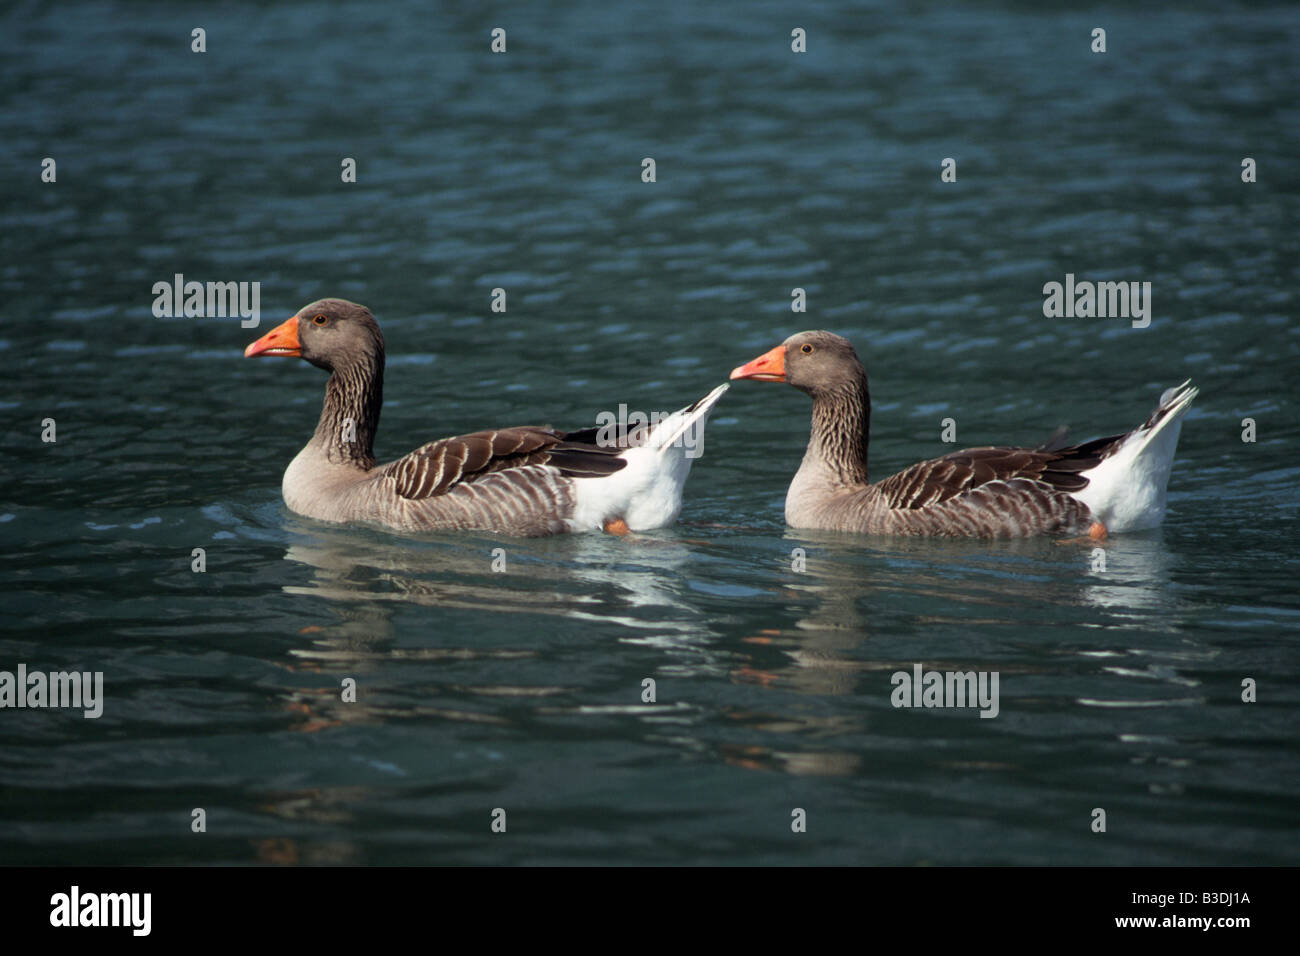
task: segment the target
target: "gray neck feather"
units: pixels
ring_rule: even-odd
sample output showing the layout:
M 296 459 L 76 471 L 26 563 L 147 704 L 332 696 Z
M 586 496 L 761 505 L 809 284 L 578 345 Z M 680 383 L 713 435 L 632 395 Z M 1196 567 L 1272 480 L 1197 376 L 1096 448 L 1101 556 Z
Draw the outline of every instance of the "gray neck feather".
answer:
M 352 464 L 367 471 L 375 465 L 373 446 L 381 412 L 384 357 L 382 351 L 377 355 L 360 356 L 348 364 L 335 368 L 327 384 L 323 408 L 313 441 L 323 448 L 328 462 L 336 464 Z
M 818 461 L 831 480 L 843 484 L 866 484 L 868 480 L 868 455 L 870 403 L 865 373 L 859 373 L 859 377 L 848 383 L 823 390 L 814 395 L 810 439 L 805 461 Z

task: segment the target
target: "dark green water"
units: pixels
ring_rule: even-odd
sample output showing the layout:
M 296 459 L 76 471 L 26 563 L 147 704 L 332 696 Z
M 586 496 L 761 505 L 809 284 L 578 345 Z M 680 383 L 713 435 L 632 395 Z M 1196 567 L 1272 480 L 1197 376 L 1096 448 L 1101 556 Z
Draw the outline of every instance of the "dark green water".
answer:
M 179 13 L 170 3 L 19 5 L 0 14 L 0 360 L 4 366 L 0 670 L 102 670 L 106 700 L 99 720 L 60 710 L 0 710 L 0 862 L 1179 864 L 1300 863 L 1296 408 L 1300 13 L 1293 7 L 1203 5 L 1143 16 L 1120 4 L 1079 14 L 1042 13 L 1035 4 L 794 8 L 764 3 L 545 5 L 471 15 L 416 4 L 226 5 Z M 518 541 L 476 535 L 409 538 L 316 524 L 285 512 L 279 476 L 314 427 L 324 375 L 300 362 L 243 360 L 245 343 L 322 294 L 364 301 L 382 321 L 390 355 L 379 454 L 390 458 L 439 436 L 507 423 L 589 424 L 604 409 L 680 407 L 795 330 L 822 326 L 853 338 L 872 375 L 875 474 L 944 452 L 940 420 L 953 417 L 961 445 L 1037 442 L 1063 421 L 1085 438 L 1136 425 L 1162 389 L 1191 376 L 1203 391 L 1186 420 L 1164 528 L 1110 541 L 1105 572 L 1091 570 L 1089 549 L 1046 542 L 905 542 L 788 532 L 780 508 L 807 435 L 807 400 L 784 386 L 737 384 L 718 407 L 678 527 L 649 535 Z M 890 674 L 914 665 L 1000 673 L 1000 714 L 892 708 Z M 1153 322 L 1043 318 L 1041 286 L 1066 276 L 1152 282 Z M 151 286 L 173 277 L 261 283 L 262 330 L 226 318 L 154 318 Z M 487 52 L 491 27 L 508 29 L 508 54 Z M 489 312 L 490 289 L 508 289 L 508 313 Z M 1089 52 L 1092 27 L 1108 29 L 1108 53 Z M 808 30 L 808 54 L 789 52 L 793 27 Z M 189 52 L 192 27 L 207 29 L 207 54 Z M 794 286 L 808 290 L 807 315 L 789 311 Z M 340 183 L 341 158 L 357 159 L 358 182 Z M 940 183 L 942 158 L 958 160 L 958 182 Z M 1244 156 L 1258 161 L 1258 183 L 1240 181 Z M 57 159 L 57 183 L 39 182 L 45 156 Z M 1241 703 L 1242 679 L 1258 681 L 1258 703 Z M 508 811 L 507 833 L 489 831 L 494 807 Z M 207 810 L 207 833 L 191 833 L 192 808 Z M 645 156 L 657 159 L 657 183 L 639 180 Z M 57 420 L 57 444 L 40 442 L 45 417 Z M 792 809 L 807 811 L 807 833 L 791 833 Z M 643 679 L 657 681 L 657 704 L 641 703 Z M 1090 832 L 1095 807 L 1107 810 L 1107 833 Z M 1255 418 L 1259 440 L 1242 442 L 1242 418 Z

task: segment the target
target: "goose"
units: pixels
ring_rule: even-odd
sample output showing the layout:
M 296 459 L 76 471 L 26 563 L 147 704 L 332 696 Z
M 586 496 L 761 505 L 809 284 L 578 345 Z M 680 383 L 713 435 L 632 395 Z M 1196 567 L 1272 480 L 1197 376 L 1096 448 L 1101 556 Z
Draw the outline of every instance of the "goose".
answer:
M 808 394 L 813 401 L 810 439 L 801 464 L 787 491 L 785 521 L 794 528 L 877 534 L 960 537 L 1021 537 L 1049 533 L 1084 534 L 1097 541 L 1110 534 L 1153 528 L 1162 521 L 1166 506 L 1166 489 L 1183 417 L 1199 390 L 1188 383 L 1166 390 L 1145 423 L 1127 433 L 1066 446 L 1063 429 L 1038 448 L 986 447 L 966 449 L 914 465 L 881 481 L 869 483 L 868 456 L 870 405 L 866 372 L 849 340 L 826 331 L 804 331 L 731 372 L 730 379 L 784 382 Z
M 329 372 L 322 411 L 313 437 L 286 468 L 281 486 L 285 504 L 295 513 L 323 521 L 370 523 L 401 531 L 472 530 L 527 536 L 601 530 L 619 534 L 663 527 L 676 520 L 692 458 L 701 453 L 704 422 L 728 385 L 722 384 L 700 400 L 655 422 L 654 417 L 632 429 L 609 426 L 565 433 L 547 426 L 514 426 L 435 440 L 392 462 L 377 465 L 373 447 L 381 411 L 385 349 L 378 323 L 367 307 L 343 299 L 327 298 L 311 303 L 245 348 L 244 356 L 294 356 Z

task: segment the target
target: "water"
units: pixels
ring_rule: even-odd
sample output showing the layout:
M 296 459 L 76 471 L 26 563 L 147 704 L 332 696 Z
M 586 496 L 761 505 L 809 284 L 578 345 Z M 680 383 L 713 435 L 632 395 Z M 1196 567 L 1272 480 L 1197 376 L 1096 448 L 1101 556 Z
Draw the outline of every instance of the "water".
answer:
M 1296 546 L 1297 181 L 1300 12 L 1288 7 L 1206 5 L 1138 16 L 1122 6 L 1069 15 L 989 2 L 957 13 L 908 4 L 793 12 L 783 3 L 534 5 L 485 17 L 415 4 L 230 5 L 196 16 L 163 3 L 19 5 L 0 15 L 0 257 L 3 454 L 0 669 L 103 670 L 107 701 L 98 721 L 57 710 L 0 712 L 0 862 L 1178 864 L 1300 863 Z M 518 541 L 479 535 L 409 537 L 316 524 L 285 512 L 279 475 L 314 427 L 324 376 L 299 362 L 243 360 L 242 346 L 303 304 L 328 293 L 367 302 L 382 322 L 391 355 L 378 453 L 392 458 L 432 438 L 504 423 L 587 424 L 606 408 L 676 409 L 797 329 L 825 326 L 853 339 L 872 373 L 875 475 L 942 453 L 941 419 L 954 417 L 961 445 L 1038 441 L 1066 421 L 1084 438 L 1136 425 L 1163 388 L 1192 376 L 1203 391 L 1186 420 L 1164 528 L 1111 540 L 1101 573 L 1086 547 L 1034 542 L 904 542 L 787 531 L 780 506 L 807 436 L 807 400 L 787 387 L 738 383 L 717 408 L 679 526 L 649 535 Z M 890 674 L 915 665 L 1000 673 L 1000 716 L 890 707 Z M 1152 282 L 1154 322 L 1043 318 L 1041 287 L 1066 275 Z M 260 281 L 264 324 L 255 332 L 230 319 L 153 318 L 151 286 L 178 273 L 202 281 Z M 493 25 L 508 28 L 508 54 L 487 53 Z M 808 54 L 788 52 L 793 26 L 808 30 Z M 1105 56 L 1088 51 L 1095 25 L 1109 30 Z M 192 27 L 206 27 L 208 53 L 189 52 Z M 57 184 L 38 182 L 44 156 L 57 159 Z M 508 313 L 488 311 L 494 287 L 508 289 Z M 957 158 L 958 182 L 940 183 L 940 160 Z M 808 314 L 790 314 L 793 287 L 807 290 Z M 1242 157 L 1258 161 L 1258 183 L 1240 182 Z M 358 182 L 340 183 L 342 158 L 357 159 Z M 1241 703 L 1242 679 L 1258 681 L 1258 703 Z M 57 420 L 57 444 L 38 440 L 45 417 Z M 207 834 L 190 833 L 193 808 L 206 809 Z M 657 159 L 657 183 L 639 181 L 645 156 Z M 507 833 L 490 832 L 492 809 L 507 810 Z M 1089 831 L 1095 807 L 1107 810 L 1106 835 Z M 1242 418 L 1256 419 L 1259 441 L 1242 443 Z M 192 549 L 206 549 L 207 573 L 191 572 Z M 357 680 L 357 703 L 339 699 L 343 679 Z M 793 809 L 807 811 L 807 833 L 791 833 Z

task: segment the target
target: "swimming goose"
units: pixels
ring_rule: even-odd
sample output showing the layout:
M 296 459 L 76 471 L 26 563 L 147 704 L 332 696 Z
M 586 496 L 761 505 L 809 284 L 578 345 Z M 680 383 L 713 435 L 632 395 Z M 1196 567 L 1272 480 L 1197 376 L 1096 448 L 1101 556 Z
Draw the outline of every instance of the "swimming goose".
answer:
M 1088 533 L 1092 538 L 1158 526 L 1164 515 L 1168 479 L 1184 414 L 1199 390 L 1187 384 L 1166 390 L 1147 422 L 1130 432 L 1066 447 L 1061 432 L 1039 448 L 985 447 L 962 450 L 918 464 L 873 485 L 868 479 L 869 399 L 866 372 L 848 340 L 826 331 L 805 331 L 730 373 L 730 378 L 788 383 L 813 397 L 811 435 L 803 461 L 788 490 L 785 509 L 786 523 L 795 528 L 903 535 L 1017 537 L 1046 533 Z
M 373 447 L 381 410 L 385 353 L 383 336 L 370 310 L 347 300 L 328 298 L 310 304 L 247 347 L 244 356 L 297 356 L 331 373 L 316 433 L 285 470 L 282 487 L 284 501 L 293 512 L 325 521 L 375 523 L 399 530 L 481 530 L 528 536 L 604 529 L 616 533 L 662 527 L 675 521 L 692 458 L 702 451 L 702 433 L 707 416 L 728 385 L 721 385 L 699 401 L 655 423 L 647 422 L 620 433 L 613 425 L 567 433 L 545 426 L 515 426 L 433 441 L 388 464 L 376 464 Z

